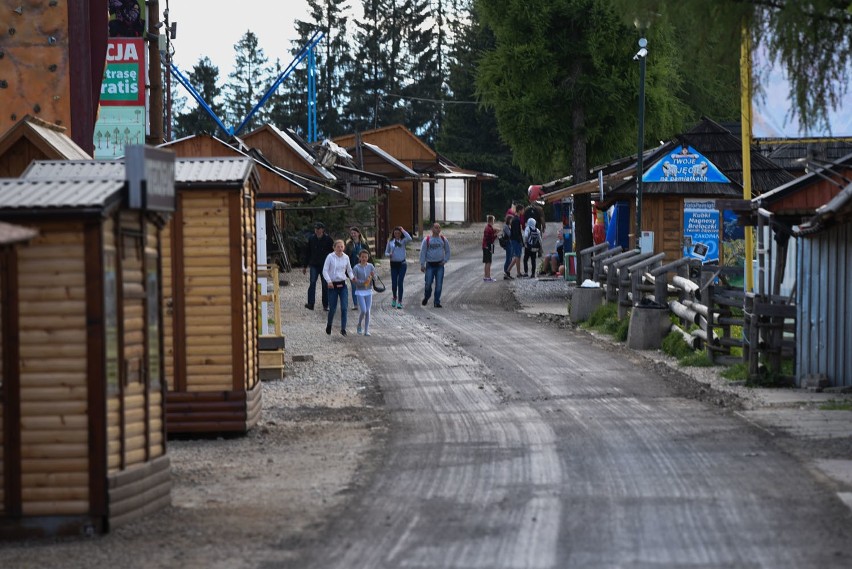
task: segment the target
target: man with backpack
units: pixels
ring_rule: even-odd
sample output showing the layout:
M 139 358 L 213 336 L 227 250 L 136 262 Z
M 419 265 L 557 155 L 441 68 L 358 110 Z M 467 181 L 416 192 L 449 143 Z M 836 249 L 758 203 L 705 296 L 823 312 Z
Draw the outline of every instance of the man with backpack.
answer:
M 450 260 L 450 247 L 446 238 L 441 233 L 441 226 L 437 223 L 433 223 L 431 235 L 427 235 L 421 243 L 420 258 L 421 272 L 425 273 L 425 284 L 424 297 L 421 303 L 424 307 L 428 302 L 432 294 L 432 282 L 435 286 L 434 308 L 442 308 L 440 300 L 444 273 L 444 265 Z
M 537 257 L 542 248 L 541 233 L 536 227 L 536 220 L 533 218 L 528 218 L 524 233 L 524 244 L 525 250 L 523 264 L 524 262 L 524 276 L 535 277 Z M 531 273 L 528 273 L 528 261 L 532 260 L 532 268 Z

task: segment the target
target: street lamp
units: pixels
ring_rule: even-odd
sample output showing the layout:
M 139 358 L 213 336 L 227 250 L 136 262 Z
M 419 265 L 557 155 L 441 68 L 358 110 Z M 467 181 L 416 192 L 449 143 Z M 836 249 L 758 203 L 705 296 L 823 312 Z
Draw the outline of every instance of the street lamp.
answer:
M 635 233 L 636 245 L 639 245 L 641 237 L 641 214 L 642 192 L 643 159 L 644 145 L 644 114 L 646 61 L 648 52 L 647 47 L 648 41 L 643 37 L 638 40 L 639 50 L 633 57 L 634 61 L 638 60 L 640 64 L 639 100 L 638 107 L 638 145 L 637 164 L 636 187 L 636 212 Z

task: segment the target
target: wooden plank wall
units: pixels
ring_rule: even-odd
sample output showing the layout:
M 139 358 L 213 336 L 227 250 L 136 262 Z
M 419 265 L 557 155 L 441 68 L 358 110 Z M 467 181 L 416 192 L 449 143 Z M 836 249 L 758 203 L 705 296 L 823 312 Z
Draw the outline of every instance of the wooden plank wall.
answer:
M 188 191 L 179 193 L 183 222 L 181 227 L 175 229 L 182 232 L 183 250 L 174 253 L 182 256 L 184 276 L 183 287 L 185 310 L 186 391 L 231 391 L 233 387 L 233 357 L 232 341 L 233 321 L 231 291 L 231 272 L 242 273 L 242 268 L 229 263 L 229 253 L 228 193 L 221 191 Z
M 3 367 L 3 330 L 4 314 L 3 310 L 5 301 L 5 297 L 4 278 L 7 273 L 6 262 L 6 253 L 3 247 L 0 245 L 0 517 L 5 511 L 5 473 L 4 450 L 5 446 L 4 429 L 4 410 L 6 398 L 3 389 L 4 380 Z
M 115 339 L 108 338 L 106 348 L 108 355 L 107 359 L 114 363 L 107 363 L 107 417 L 106 421 L 107 429 L 107 471 L 111 474 L 120 470 L 122 466 L 122 424 L 121 420 L 120 361 L 118 350 L 119 343 L 116 335 Z M 112 256 L 116 264 L 114 268 L 118 269 L 117 252 L 116 222 L 111 218 L 105 220 L 103 226 L 103 243 L 105 256 Z M 111 384 L 109 378 L 113 373 L 116 377 Z M 107 313 L 111 310 L 110 306 L 104 308 Z M 118 310 L 117 304 L 113 309 Z M 120 324 L 116 332 L 120 330 Z M 113 366 L 117 369 L 109 369 Z M 116 318 L 121 316 L 117 313 Z M 111 332 L 107 331 L 108 337 Z
M 88 441 L 86 335 L 82 333 L 86 328 L 84 233 L 79 223 L 42 225 L 41 233 L 19 257 L 21 406 L 22 484 L 22 512 L 24 516 L 83 514 L 89 512 L 89 456 Z
M 642 226 L 643 230 L 654 232 L 654 252 L 665 252 L 667 261 L 673 261 L 682 257 L 683 212 L 683 202 L 681 198 L 669 196 L 663 197 L 654 197 L 643 198 L 642 209 Z M 635 221 L 635 200 L 631 205 L 631 219 Z
M 257 285 L 258 281 L 257 264 L 253 260 L 257 258 L 257 245 L 255 215 L 255 201 L 252 193 L 247 187 L 241 197 L 241 211 L 242 259 L 249 270 L 242 272 L 243 276 L 242 285 L 243 336 L 245 340 L 245 362 L 244 367 L 245 387 L 250 391 L 259 382 L 258 359 L 258 343 L 257 316 L 260 310 L 257 300 Z
M 161 370 L 163 356 L 160 352 L 156 369 L 153 369 L 153 364 L 148 366 L 149 377 L 147 389 L 146 430 L 148 457 L 149 461 L 165 454 L 164 409 Z M 145 253 L 149 263 L 154 264 L 146 269 L 155 272 L 160 266 L 160 229 L 148 219 L 145 234 Z M 147 297 L 150 301 L 152 294 L 156 293 L 158 303 L 157 307 L 146 307 L 147 310 L 159 310 L 159 315 L 163 314 L 158 304 L 162 298 L 158 291 L 148 291 Z M 160 344 L 154 347 L 149 344 L 154 341 L 159 342 L 159 338 L 152 338 L 149 331 L 147 350 L 157 349 L 158 353 L 162 349 Z M 163 326 L 161 316 L 159 328 L 162 334 Z M 158 282 L 162 284 L 162 275 Z
M 175 261 L 172 241 L 174 232 L 173 230 L 175 223 L 179 223 L 178 217 L 181 213 L 177 212 L 161 231 L 161 254 L 162 294 L 163 304 L 162 309 L 163 339 L 164 375 L 167 390 L 175 390 L 175 368 L 174 313 L 175 292 L 173 284 L 174 275 L 173 266 Z

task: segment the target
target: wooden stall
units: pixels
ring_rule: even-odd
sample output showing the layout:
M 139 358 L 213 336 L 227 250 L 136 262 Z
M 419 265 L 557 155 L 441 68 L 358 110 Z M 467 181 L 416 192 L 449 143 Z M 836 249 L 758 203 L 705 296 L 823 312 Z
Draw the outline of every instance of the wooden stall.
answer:
M 164 274 L 166 375 L 169 381 L 167 397 L 168 433 L 244 433 L 258 421 L 261 410 L 261 384 L 258 371 L 257 288 L 255 202 L 258 180 L 252 160 L 245 158 L 201 158 L 179 160 L 176 179 L 178 206 L 174 220 L 165 231 L 163 253 Z
M 142 200 L 142 206 L 131 206 L 129 184 L 123 180 L 6 180 L 0 180 L 0 218 L 36 230 L 39 234 L 13 254 L 5 253 L 0 281 L 2 289 L 2 371 L 3 447 L 2 462 L 3 498 L 0 508 L 0 537 L 20 537 L 103 532 L 169 504 L 171 483 L 166 443 L 163 368 L 160 251 L 166 212 L 174 207 L 174 183 L 165 185 L 164 206 Z
M 254 162 L 248 157 L 224 158 L 186 158 L 177 160 L 175 179 L 177 211 L 163 231 L 162 243 L 165 377 L 168 385 L 166 396 L 168 433 L 244 433 L 257 422 L 261 409 L 261 387 L 258 370 L 258 318 L 255 205 L 258 177 Z M 122 161 L 34 162 L 24 175 L 26 179 L 47 178 L 61 174 L 67 178 L 84 176 L 114 179 L 122 174 Z

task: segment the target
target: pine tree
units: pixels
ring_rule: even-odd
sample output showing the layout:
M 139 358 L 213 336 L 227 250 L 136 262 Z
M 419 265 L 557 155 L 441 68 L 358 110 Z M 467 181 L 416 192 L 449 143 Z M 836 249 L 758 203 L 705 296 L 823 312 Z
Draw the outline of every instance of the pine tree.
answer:
M 475 78 L 478 60 L 482 53 L 494 47 L 494 38 L 492 33 L 481 25 L 476 11 L 472 9 L 468 19 L 461 18 L 451 23 L 452 48 L 449 54 L 448 81 L 449 97 L 437 144 L 437 150 L 455 162 L 466 168 L 492 173 L 498 176 L 497 180 L 486 187 L 483 193 L 483 212 L 501 214 L 511 202 L 526 198 L 526 189 L 533 181 L 513 163 L 511 151 L 500 137 L 494 111 L 475 102 L 476 95 Z M 501 215 L 497 215 L 498 220 L 502 221 Z
M 388 6 L 386 0 L 363 0 L 363 13 L 361 18 L 355 21 L 354 47 L 355 51 L 354 60 L 351 70 L 346 74 L 346 81 L 349 85 L 350 97 L 344 108 L 344 117 L 351 130 L 362 131 L 383 126 L 385 98 L 388 91 L 388 84 L 384 60 L 388 55 L 385 49 L 385 29 L 382 25 Z
M 206 103 L 221 120 L 225 121 L 224 110 L 221 100 L 222 91 L 219 85 L 219 70 L 208 57 L 201 57 L 188 76 L 189 81 Z M 226 136 L 207 112 L 197 105 L 187 112 L 175 113 L 174 139 L 201 133 L 213 134 L 220 137 Z
M 258 44 L 258 37 L 249 30 L 243 36 L 234 47 L 235 53 L 235 68 L 229 75 L 230 80 L 226 86 L 225 104 L 230 119 L 236 128 L 246 119 L 250 111 L 259 101 L 271 83 L 268 62 L 263 50 Z M 238 134 L 244 134 L 256 128 L 264 122 L 265 109 L 260 109 Z

